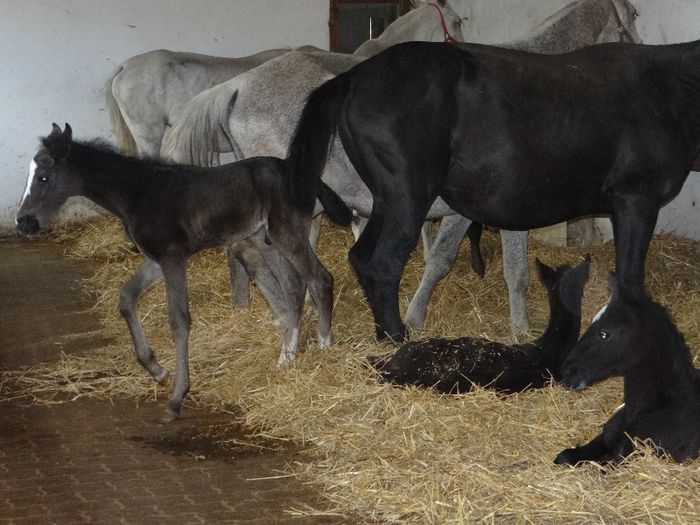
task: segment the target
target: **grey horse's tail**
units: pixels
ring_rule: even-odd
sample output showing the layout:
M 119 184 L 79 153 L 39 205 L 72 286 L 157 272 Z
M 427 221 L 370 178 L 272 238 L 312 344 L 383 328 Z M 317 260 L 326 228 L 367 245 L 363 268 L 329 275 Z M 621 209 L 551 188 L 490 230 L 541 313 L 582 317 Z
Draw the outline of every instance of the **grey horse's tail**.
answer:
M 113 83 L 118 74 L 123 70 L 123 66 L 119 66 L 106 82 L 105 89 L 105 94 L 106 108 L 109 114 L 113 134 L 115 135 L 120 151 L 126 155 L 137 156 L 138 152 L 137 145 L 133 136 L 127 125 L 117 101 L 114 97 L 113 90 Z
M 228 142 L 237 160 L 242 160 L 242 154 L 238 145 L 230 134 L 228 120 L 238 95 L 238 90 L 232 93 L 228 83 L 223 83 L 198 94 L 180 108 L 174 121 L 166 132 L 161 151 L 164 157 L 178 162 L 204 166 L 210 166 L 218 164 L 222 138 Z
M 287 178 L 287 194 L 292 205 L 303 213 L 312 214 L 316 198 L 319 192 L 319 184 L 328 156 L 331 142 L 334 138 L 341 109 L 349 87 L 349 78 L 344 73 L 325 83 L 311 93 L 302 112 L 289 147 L 287 158 L 289 174 Z

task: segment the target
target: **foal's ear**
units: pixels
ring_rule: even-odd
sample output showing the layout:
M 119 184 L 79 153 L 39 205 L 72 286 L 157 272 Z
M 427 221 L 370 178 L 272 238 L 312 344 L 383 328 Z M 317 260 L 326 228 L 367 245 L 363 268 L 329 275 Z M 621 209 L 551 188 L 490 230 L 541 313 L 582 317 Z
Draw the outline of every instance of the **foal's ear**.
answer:
M 556 276 L 556 271 L 552 268 L 543 263 L 536 257 L 535 263 L 538 274 L 541 281 L 546 284 L 551 284 L 555 282 Z
M 72 129 L 66 122 L 65 130 L 61 130 L 57 124 L 53 123 L 52 132 L 49 136 L 44 139 L 43 143 L 52 159 L 57 162 L 62 162 L 67 158 L 70 151 L 72 139 Z

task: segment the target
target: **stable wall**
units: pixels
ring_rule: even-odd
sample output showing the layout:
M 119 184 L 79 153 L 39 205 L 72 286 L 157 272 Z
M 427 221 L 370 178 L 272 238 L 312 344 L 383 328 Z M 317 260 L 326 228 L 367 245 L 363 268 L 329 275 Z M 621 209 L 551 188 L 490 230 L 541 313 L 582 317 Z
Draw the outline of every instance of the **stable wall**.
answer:
M 76 138 L 111 137 L 109 120 L 104 101 L 104 85 L 117 66 L 127 58 L 154 49 L 163 48 L 223 56 L 243 56 L 267 49 L 310 44 L 327 49 L 329 40 L 328 17 L 330 8 L 327 0 L 0 0 L 0 72 L 0 123 L 0 229 L 14 228 L 14 219 L 27 177 L 29 163 L 38 146 L 37 137 L 51 132 L 51 122 L 71 123 Z M 85 209 L 73 207 L 72 215 L 81 215 Z

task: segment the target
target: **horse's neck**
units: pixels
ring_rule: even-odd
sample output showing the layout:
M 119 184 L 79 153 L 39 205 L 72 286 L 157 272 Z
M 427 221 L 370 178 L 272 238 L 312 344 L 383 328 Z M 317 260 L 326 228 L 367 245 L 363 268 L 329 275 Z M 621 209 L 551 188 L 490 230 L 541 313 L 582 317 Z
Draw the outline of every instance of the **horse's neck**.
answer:
M 69 166 L 73 167 L 75 175 L 81 178 L 82 186 L 81 196 L 86 197 L 122 220 L 126 219 L 128 212 L 130 200 L 138 191 L 143 182 L 140 177 L 134 174 L 128 167 L 132 160 L 116 156 L 82 145 L 74 143 L 73 151 L 68 160 Z
M 647 325 L 647 331 L 635 335 L 635 340 L 628 346 L 628 352 L 635 353 L 626 356 L 626 364 L 624 391 L 626 405 L 632 414 L 658 408 L 666 404 L 670 399 L 683 400 L 695 394 L 697 373 L 692 364 L 689 350 L 682 336 L 669 317 L 665 313 L 663 318 L 653 319 Z
M 368 57 L 378 53 L 383 50 L 393 45 L 416 40 L 430 40 L 430 36 L 437 30 L 437 25 L 422 23 L 426 16 L 431 14 L 424 11 L 415 10 L 398 19 L 387 27 L 385 31 L 378 37 L 367 41 L 360 46 L 353 54 Z M 435 24 L 439 24 L 439 16 L 436 11 L 434 15 L 435 19 Z

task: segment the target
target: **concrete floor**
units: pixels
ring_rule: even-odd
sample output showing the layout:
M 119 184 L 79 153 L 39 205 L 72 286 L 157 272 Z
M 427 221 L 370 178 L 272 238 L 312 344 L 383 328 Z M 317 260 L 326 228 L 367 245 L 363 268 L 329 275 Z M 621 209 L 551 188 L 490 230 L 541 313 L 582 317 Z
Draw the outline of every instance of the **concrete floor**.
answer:
M 262 442 L 248 436 L 232 415 L 188 407 L 182 419 L 164 426 L 157 423 L 162 407 L 150 402 L 138 405 L 134 400 L 120 399 L 108 402 L 85 399 L 48 406 L 32 405 L 28 399 L 0 401 L 0 523 L 294 523 L 342 523 L 338 517 L 295 517 L 284 511 L 291 508 L 320 507 L 318 493 L 311 487 L 282 474 L 286 463 L 294 461 L 299 451 L 271 442 Z M 0 372 L 59 359 L 61 351 L 85 353 L 108 342 L 100 334 L 98 321 L 90 311 L 91 300 L 80 288 L 79 280 L 90 275 L 92 268 L 83 262 L 64 258 L 61 247 L 41 240 L 0 239 Z

